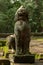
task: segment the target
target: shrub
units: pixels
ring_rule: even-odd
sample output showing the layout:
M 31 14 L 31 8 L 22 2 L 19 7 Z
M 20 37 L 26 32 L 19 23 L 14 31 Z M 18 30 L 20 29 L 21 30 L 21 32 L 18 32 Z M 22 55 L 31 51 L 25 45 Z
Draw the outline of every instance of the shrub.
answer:
M 6 41 L 0 40 L 0 46 L 5 46 Z

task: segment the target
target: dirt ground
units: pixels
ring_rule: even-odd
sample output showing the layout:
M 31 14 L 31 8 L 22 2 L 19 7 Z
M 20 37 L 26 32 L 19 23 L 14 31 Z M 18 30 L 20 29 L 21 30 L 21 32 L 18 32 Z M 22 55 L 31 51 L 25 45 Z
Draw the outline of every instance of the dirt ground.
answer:
M 34 40 L 31 40 L 30 45 L 30 52 L 40 54 L 40 53 L 43 54 L 43 39 L 38 39 Z

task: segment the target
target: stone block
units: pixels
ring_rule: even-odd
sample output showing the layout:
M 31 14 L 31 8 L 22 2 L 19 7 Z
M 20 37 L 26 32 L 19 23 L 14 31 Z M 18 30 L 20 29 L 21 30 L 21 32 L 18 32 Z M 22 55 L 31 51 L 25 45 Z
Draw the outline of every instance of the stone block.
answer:
M 35 61 L 35 55 L 15 55 L 14 60 L 15 63 L 34 63 Z
M 0 58 L 0 65 L 10 65 L 10 61 L 7 59 Z

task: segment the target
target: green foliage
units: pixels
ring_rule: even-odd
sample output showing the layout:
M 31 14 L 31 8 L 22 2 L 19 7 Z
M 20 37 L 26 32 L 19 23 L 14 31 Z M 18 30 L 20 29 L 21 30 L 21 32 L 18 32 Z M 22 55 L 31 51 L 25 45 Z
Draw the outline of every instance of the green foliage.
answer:
M 0 5 L 2 5 L 2 6 L 0 6 L 0 33 L 4 33 L 5 32 L 5 33 L 13 33 L 14 32 L 14 24 L 15 22 L 14 22 L 14 16 L 15 16 L 15 13 L 17 9 L 20 7 L 21 4 L 17 1 L 13 4 L 10 2 L 10 0 L 3 0 L 3 1 L 2 0 L 0 1 Z M 2 9 L 5 8 L 5 9 Z M 5 6 L 5 7 L 4 7 Z
M 42 10 L 43 12 L 42 7 L 43 9 L 42 5 L 43 1 L 41 0 L 42 1 L 38 0 L 33 0 L 29 3 L 27 2 L 28 7 L 30 15 L 30 21 L 31 31 L 34 32 L 39 32 L 43 31 L 42 28 L 43 28 L 41 24 L 41 21 L 43 24 L 43 19 L 42 21 L 43 15 L 43 14 Z
M 20 6 L 22 5 L 28 10 L 29 14 L 29 22 L 31 29 L 32 32 L 43 32 L 43 0 L 13 0 L 14 2 L 12 4 L 11 0 L 0 0 L 0 33 L 5 33 L 3 32 L 8 33 L 13 33 L 14 31 L 14 26 L 15 20 L 14 22 L 15 13 Z
M 0 47 L 5 46 L 6 41 L 0 41 Z

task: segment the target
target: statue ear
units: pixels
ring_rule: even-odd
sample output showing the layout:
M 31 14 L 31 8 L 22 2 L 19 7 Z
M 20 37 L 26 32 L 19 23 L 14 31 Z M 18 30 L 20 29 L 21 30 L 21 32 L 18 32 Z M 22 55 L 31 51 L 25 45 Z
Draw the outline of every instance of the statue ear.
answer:
M 17 12 L 16 12 L 14 16 L 14 21 L 16 21 L 18 17 Z

